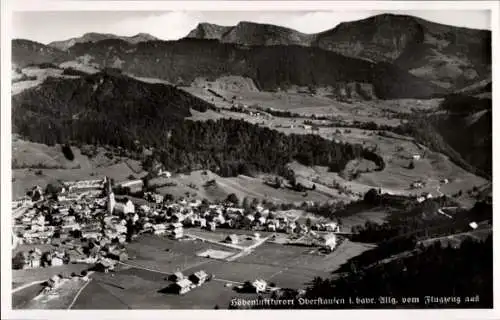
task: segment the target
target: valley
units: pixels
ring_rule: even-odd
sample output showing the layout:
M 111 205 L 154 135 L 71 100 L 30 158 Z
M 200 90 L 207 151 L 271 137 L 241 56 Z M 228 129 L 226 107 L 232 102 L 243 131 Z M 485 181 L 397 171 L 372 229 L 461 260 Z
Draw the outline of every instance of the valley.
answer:
M 308 308 L 298 304 L 299 299 L 331 298 L 332 292 L 346 297 L 361 293 L 367 297 L 424 295 L 420 283 L 435 284 L 445 293 L 450 287 L 464 295 L 469 285 L 484 298 L 477 306 L 472 302 L 465 307 L 489 307 L 492 270 L 492 141 L 491 56 L 482 51 L 490 45 L 491 33 L 436 24 L 409 16 L 383 15 L 344 24 L 317 34 L 304 34 L 284 27 L 245 22 L 229 28 L 202 22 L 183 39 L 168 42 L 142 32 L 134 36 L 92 33 L 46 44 L 20 39 L 13 40 L 12 98 L 12 195 L 13 223 L 14 307 L 20 309 L 187 309 L 236 308 L 230 302 L 236 299 L 294 300 L 294 308 Z M 416 300 L 401 307 L 414 308 L 430 307 Z M 482 261 L 472 268 L 463 267 L 473 258 Z M 389 308 L 380 302 L 366 308 Z M 454 53 L 457 48 L 467 48 L 462 55 Z

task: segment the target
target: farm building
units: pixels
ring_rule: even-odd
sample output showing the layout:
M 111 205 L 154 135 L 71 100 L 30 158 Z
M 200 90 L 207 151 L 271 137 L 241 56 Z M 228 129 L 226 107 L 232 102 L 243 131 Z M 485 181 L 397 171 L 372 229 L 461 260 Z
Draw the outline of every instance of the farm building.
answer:
M 171 277 L 171 281 L 177 282 L 185 278 L 186 277 L 182 274 L 183 273 L 178 271 L 174 273 Z
M 208 275 L 205 271 L 201 270 L 197 272 L 196 272 L 189 277 L 189 280 L 193 283 L 199 285 L 203 284 L 204 283 L 208 280 Z
M 276 230 L 276 225 L 273 223 L 268 223 L 267 228 L 268 231 L 275 232 Z
M 214 222 L 210 222 L 206 225 L 208 225 L 208 230 L 213 231 L 215 231 L 216 227 L 216 223 Z
M 118 185 L 123 188 L 129 188 L 133 189 L 138 188 L 142 188 L 144 183 L 143 182 L 141 179 L 137 179 L 133 180 L 130 180 L 119 183 Z
M 174 239 L 179 239 L 183 237 L 184 236 L 183 229 L 181 226 L 180 228 L 176 228 L 172 230 L 171 234 Z
M 233 244 L 237 244 L 239 241 L 239 239 L 237 235 L 236 234 L 232 234 L 228 236 L 227 236 L 225 240 L 225 242 Z
M 99 271 L 103 272 L 108 273 L 109 271 L 114 269 L 115 263 L 110 259 L 106 259 L 106 258 L 98 261 L 98 262 L 96 265 L 96 270 Z
M 133 202 L 126 198 L 124 202 L 116 202 L 115 206 L 114 207 L 114 211 L 118 213 L 127 214 L 134 213 L 135 211 L 135 207 L 133 203 Z
M 31 251 L 28 255 L 27 263 L 25 264 L 24 269 L 37 268 L 39 268 L 41 264 L 41 258 L 42 254 L 40 250 L 41 249 L 36 248 L 35 249 Z
M 170 178 L 172 176 L 170 172 L 169 171 L 165 171 L 161 169 L 158 169 L 157 174 L 158 176 L 162 176 L 168 178 Z
M 288 224 L 286 228 L 286 233 L 294 233 L 296 228 L 296 224 L 293 222 L 289 224 Z
M 173 287 L 176 293 L 182 295 L 190 291 L 192 283 L 190 280 L 186 279 L 181 279 L 173 284 Z
M 103 189 L 108 181 L 109 180 L 105 177 L 102 179 L 89 180 L 71 181 L 67 181 L 63 182 L 63 184 L 70 194 L 71 193 L 79 193 L 89 191 L 99 191 Z
M 340 230 L 340 228 L 338 224 L 334 222 L 331 222 L 324 225 L 326 231 L 333 232 L 339 232 Z
M 53 289 L 58 288 L 62 283 L 63 278 L 59 275 L 54 275 L 48 280 L 47 284 L 49 289 Z
M 51 261 L 51 266 L 62 266 L 64 263 L 64 253 L 59 251 L 55 251 L 53 255 Z
M 337 243 L 337 238 L 335 234 L 331 233 L 323 235 L 318 239 L 319 241 L 319 245 L 327 249 L 332 250 L 334 249 Z
M 266 281 L 260 279 L 256 279 L 252 284 L 253 288 L 254 288 L 256 293 L 264 292 L 266 290 L 267 286 L 267 285 Z

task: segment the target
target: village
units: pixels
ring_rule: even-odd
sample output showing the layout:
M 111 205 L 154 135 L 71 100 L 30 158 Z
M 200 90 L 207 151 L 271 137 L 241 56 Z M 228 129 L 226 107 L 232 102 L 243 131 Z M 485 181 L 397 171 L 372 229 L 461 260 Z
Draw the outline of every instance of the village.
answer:
M 343 240 L 340 231 L 340 221 L 324 223 L 305 223 L 269 210 L 260 205 L 245 209 L 227 200 L 212 204 L 205 201 L 180 199 L 176 201 L 166 199 L 161 195 L 145 191 L 141 204 L 132 202 L 131 198 L 115 196 L 111 180 L 106 177 L 102 179 L 64 182 L 57 192 L 48 187 L 44 190 L 38 186 L 33 187 L 26 196 L 13 202 L 13 269 L 33 269 L 83 263 L 93 267 L 88 270 L 106 273 L 113 271 L 118 264 L 122 265 L 130 258 L 125 245 L 144 234 L 148 234 L 176 241 L 200 240 L 204 242 L 213 243 L 230 250 L 208 250 L 198 256 L 231 261 L 251 253 L 253 249 L 266 242 L 282 244 L 317 247 L 324 254 L 332 253 Z M 212 275 L 201 269 L 187 277 L 178 271 L 168 278 L 172 281 L 171 292 L 183 294 L 211 279 Z M 252 285 L 256 292 L 263 291 L 266 283 L 263 279 L 252 279 Z M 115 185 L 120 188 L 133 186 L 138 181 L 128 181 Z M 47 283 L 51 289 L 60 279 L 55 275 Z

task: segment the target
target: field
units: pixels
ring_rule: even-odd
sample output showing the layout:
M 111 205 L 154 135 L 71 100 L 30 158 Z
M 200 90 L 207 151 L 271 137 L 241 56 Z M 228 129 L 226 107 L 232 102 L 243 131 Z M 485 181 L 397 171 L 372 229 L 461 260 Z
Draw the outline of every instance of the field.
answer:
M 13 181 L 12 185 L 13 199 L 23 196 L 29 188 L 38 185 L 43 188 L 49 183 L 56 180 L 66 180 L 95 179 L 106 175 L 118 182 L 128 180 L 129 176 L 141 177 L 145 174 L 138 161 L 117 157 L 111 160 L 104 156 L 102 149 L 95 158 L 90 159 L 86 156 L 82 155 L 78 148 L 72 148 L 75 158 L 72 162 L 64 158 L 60 145 L 50 146 L 26 141 L 14 137 L 12 144 L 13 150 L 13 164 L 12 177 Z
M 208 258 L 218 259 L 222 260 L 225 259 L 233 254 L 232 252 L 225 251 L 219 250 L 209 249 L 202 252 L 197 253 L 197 256 Z
M 31 300 L 37 296 L 41 291 L 44 287 L 40 284 L 35 284 L 33 285 L 25 288 L 15 292 L 12 295 L 12 308 L 15 309 L 21 309 L 25 308 L 25 306 L 29 304 Z
M 345 201 L 351 198 L 339 194 L 336 190 L 325 187 L 319 187 L 313 191 L 307 191 L 307 195 L 303 192 L 298 192 L 282 188 L 276 189 L 265 184 L 263 179 L 258 177 L 252 177 L 241 175 L 229 178 L 221 177 L 207 170 L 208 171 L 194 171 L 189 174 L 183 174 L 175 175 L 168 179 L 164 179 L 163 183 L 170 182 L 176 185 L 160 187 L 156 190 L 162 194 L 170 194 L 176 197 L 185 197 L 187 192 L 191 195 L 196 195 L 195 198 L 201 199 L 205 198 L 212 201 L 225 199 L 229 194 L 234 193 L 241 201 L 244 197 L 253 198 L 261 200 L 265 199 L 279 203 L 302 202 L 307 200 L 324 202 L 329 200 L 336 199 Z M 216 180 L 216 185 L 206 186 L 206 183 L 211 180 Z M 158 178 L 156 183 L 160 183 Z
M 72 279 L 65 279 L 63 283 L 57 288 L 52 292 L 48 294 L 42 294 L 37 296 L 29 301 L 23 305 L 23 309 L 65 309 L 69 308 L 73 300 L 82 287 L 87 284 L 87 282 L 78 278 Z
M 198 241 L 178 241 L 150 235 L 145 235 L 127 246 L 132 259 L 119 266 L 114 273 L 93 273 L 91 282 L 83 291 L 73 306 L 74 309 L 184 309 L 213 309 L 215 305 L 226 309 L 232 297 L 244 297 L 249 298 L 254 295 L 235 292 L 233 287 L 259 278 L 274 283 L 279 287 L 302 289 L 316 276 L 327 277 L 350 258 L 358 255 L 372 246 L 345 241 L 332 254 L 322 255 L 314 248 L 281 245 L 269 243 L 265 243 L 252 250 L 250 253 L 230 262 L 216 259 L 196 257 L 196 254 L 207 250 L 218 251 L 232 251 L 224 246 Z M 183 297 L 169 292 L 165 289 L 172 283 L 167 279 L 173 272 L 180 271 L 187 276 L 201 269 L 214 276 L 212 281 L 193 289 Z M 225 233 L 219 233 L 219 237 Z
M 387 192 L 398 194 L 414 194 L 428 192 L 435 196 L 442 194 L 452 195 L 460 190 L 468 190 L 475 186 L 483 186 L 487 181 L 466 171 L 454 164 L 446 157 L 417 144 L 411 138 L 391 133 L 380 135 L 378 131 L 363 130 L 355 128 L 323 127 L 316 133 L 324 138 L 343 142 L 356 143 L 369 147 L 376 147 L 377 152 L 383 156 L 387 167 L 381 172 L 372 171 L 362 174 L 354 180 L 345 180 L 340 174 L 328 172 L 322 168 L 314 168 L 313 176 L 317 177 L 320 183 L 328 187 L 334 181 L 358 194 L 363 193 L 373 187 L 382 188 Z M 372 122 L 395 127 L 402 122 L 394 115 L 413 112 L 437 110 L 442 99 L 423 100 L 413 99 L 340 102 L 324 96 L 295 93 L 285 93 L 230 91 L 218 90 L 217 92 L 226 98 L 226 107 L 231 106 L 227 100 L 236 95 L 236 101 L 251 106 L 255 104 L 265 107 L 287 110 L 304 115 L 334 115 L 339 119 L 347 121 Z M 193 111 L 192 119 L 201 121 L 222 118 L 235 118 L 277 130 L 287 134 L 311 134 L 311 129 L 305 129 L 302 125 L 306 118 L 289 118 L 256 116 L 223 110 L 219 113 L 211 111 L 204 113 Z M 420 190 L 410 190 L 410 184 L 422 178 L 427 183 L 427 187 Z M 369 169 L 371 165 L 366 163 L 353 165 L 352 171 Z M 414 169 L 407 169 L 414 154 L 421 155 L 421 160 L 415 161 Z M 446 178 L 452 182 L 438 191 L 439 181 Z M 194 89 L 203 98 L 208 99 L 206 95 L 211 95 L 201 88 L 203 94 Z M 328 121 L 312 121 L 319 125 L 328 124 Z M 304 177 L 311 179 L 311 175 Z
M 12 270 L 12 282 L 19 284 L 29 283 L 35 281 L 44 281 L 50 278 L 55 275 L 61 274 L 64 276 L 68 276 L 74 272 L 78 274 L 85 270 L 89 269 L 90 266 L 86 264 L 66 264 L 68 265 L 50 267 L 42 268 L 31 269 L 17 270 Z

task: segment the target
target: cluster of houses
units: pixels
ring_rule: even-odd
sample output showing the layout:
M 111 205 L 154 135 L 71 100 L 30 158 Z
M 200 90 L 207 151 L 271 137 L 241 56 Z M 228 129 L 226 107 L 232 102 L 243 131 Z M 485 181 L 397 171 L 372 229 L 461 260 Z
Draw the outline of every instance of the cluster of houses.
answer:
M 46 244 L 53 245 L 54 249 L 43 253 L 36 249 L 23 254 L 23 268 L 35 268 L 73 262 L 96 263 L 102 269 L 106 271 L 112 270 L 117 262 L 128 258 L 124 244 L 142 233 L 151 233 L 170 237 L 174 239 L 184 238 L 184 228 L 197 227 L 212 231 L 221 227 L 262 231 L 281 232 L 296 235 L 307 234 L 314 230 L 334 233 L 339 231 L 339 227 L 336 223 L 318 224 L 308 226 L 285 216 L 276 217 L 274 213 L 260 206 L 250 209 L 238 208 L 229 203 L 211 204 L 196 200 L 165 201 L 161 195 L 145 192 L 145 197 L 150 203 L 136 206 L 130 199 L 125 198 L 119 199 L 115 196 L 108 178 L 98 180 L 78 181 L 63 183 L 62 191 L 55 195 L 46 196 L 40 187 L 33 188 L 29 194 L 12 205 L 21 212 L 15 218 L 12 243 L 16 247 L 21 244 Z M 320 241 L 326 246 L 331 246 L 332 239 Z M 236 237 L 229 241 L 238 241 Z
M 181 272 L 177 272 L 172 275 L 169 279 L 174 283 L 169 287 L 172 291 L 178 294 L 183 295 L 187 293 L 194 288 L 202 286 L 205 282 L 210 281 L 211 277 L 204 270 L 200 270 L 186 277 Z

